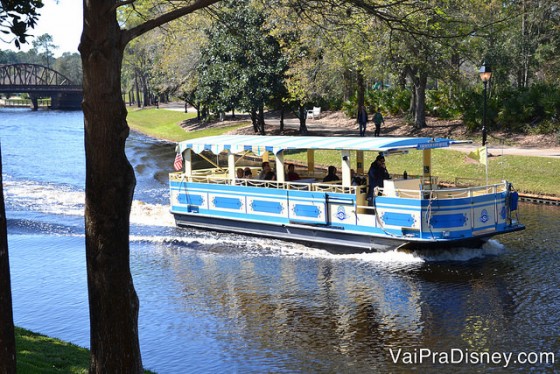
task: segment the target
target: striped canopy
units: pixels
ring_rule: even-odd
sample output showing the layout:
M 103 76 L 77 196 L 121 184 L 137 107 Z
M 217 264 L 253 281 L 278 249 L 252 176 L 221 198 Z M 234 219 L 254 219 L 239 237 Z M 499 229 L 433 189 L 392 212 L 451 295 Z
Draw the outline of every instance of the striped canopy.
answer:
M 226 151 L 237 154 L 249 151 L 260 156 L 267 152 L 278 153 L 285 150 L 353 150 L 387 152 L 411 149 L 427 149 L 448 147 L 453 144 L 466 142 L 446 138 L 388 137 L 328 137 L 306 136 L 270 136 L 248 135 L 221 135 L 191 139 L 179 143 L 176 150 L 181 153 L 189 148 L 196 153 L 207 151 L 217 154 Z

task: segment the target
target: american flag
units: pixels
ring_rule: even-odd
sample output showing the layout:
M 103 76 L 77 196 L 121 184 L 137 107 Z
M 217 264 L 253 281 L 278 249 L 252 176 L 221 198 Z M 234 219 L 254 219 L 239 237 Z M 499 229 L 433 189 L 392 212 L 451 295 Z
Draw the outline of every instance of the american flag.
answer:
M 176 171 L 178 171 L 182 169 L 183 165 L 183 161 L 181 153 L 177 153 L 176 156 L 174 163 L 174 167 Z

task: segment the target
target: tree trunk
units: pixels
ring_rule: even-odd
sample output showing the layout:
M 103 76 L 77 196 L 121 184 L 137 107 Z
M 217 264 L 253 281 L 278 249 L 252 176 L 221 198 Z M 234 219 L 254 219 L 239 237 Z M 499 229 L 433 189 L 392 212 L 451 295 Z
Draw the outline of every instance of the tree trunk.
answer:
M 300 129 L 299 131 L 300 135 L 306 135 L 308 134 L 308 130 L 306 124 L 306 119 L 307 113 L 304 106 L 300 105 L 299 108 L 299 115 L 300 125 Z
M 140 96 L 138 80 L 138 74 L 135 70 L 135 83 L 136 95 L 137 105 L 139 109 L 141 106 Z
M 258 109 L 258 120 L 259 134 L 261 135 L 265 135 L 265 124 L 264 113 L 264 109 L 263 105 L 260 105 Z
M 257 112 L 255 107 L 251 108 L 251 114 L 250 112 L 253 128 L 255 133 L 259 133 L 259 129 L 257 117 Z
M 16 373 L 16 357 L 15 338 L 12 303 L 11 283 L 8 250 L 7 227 L 3 190 L 1 150 L 0 153 L 0 373 L 5 373 L 7 374 Z
M 419 77 L 414 80 L 415 97 L 416 97 L 414 116 L 414 122 L 416 128 L 423 129 L 426 125 L 426 113 L 425 109 L 426 103 L 426 94 L 427 78 L 427 74 L 423 72 L 420 72 Z
M 136 181 L 133 170 L 125 154 L 125 143 L 130 131 L 126 121 L 126 108 L 121 95 L 121 66 L 125 44 L 116 19 L 116 12 L 111 10 L 115 5 L 114 0 L 84 0 L 84 28 L 79 48 L 83 67 L 83 104 L 85 136 L 86 170 L 85 212 L 86 252 L 90 323 L 90 346 L 91 354 L 90 373 L 142 373 L 142 364 L 138 334 L 139 301 L 133 285 L 129 260 L 129 216 Z
M 145 107 L 149 105 L 152 105 L 150 98 L 149 90 L 147 81 L 147 77 L 145 73 L 142 73 L 141 76 L 142 87 L 143 97 L 143 107 Z
M 365 89 L 364 78 L 363 73 L 361 69 L 358 69 L 357 74 L 357 102 L 358 108 L 359 108 L 364 105 L 365 101 Z

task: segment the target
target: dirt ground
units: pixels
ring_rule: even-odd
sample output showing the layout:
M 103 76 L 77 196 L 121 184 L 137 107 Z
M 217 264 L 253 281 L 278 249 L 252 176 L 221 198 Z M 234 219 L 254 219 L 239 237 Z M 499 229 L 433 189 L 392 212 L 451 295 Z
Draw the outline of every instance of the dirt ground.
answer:
M 403 118 L 387 116 L 381 130 L 381 136 L 398 136 L 447 137 L 457 139 L 471 139 L 477 143 L 481 141 L 481 132 L 469 133 L 460 120 L 444 120 L 427 117 L 427 127 L 419 130 L 406 122 Z M 341 112 L 324 112 L 319 119 L 309 119 L 306 123 L 310 135 L 323 135 L 328 134 L 341 136 L 358 135 L 358 127 L 355 119 L 349 119 Z M 511 146 L 538 148 L 555 148 L 560 147 L 560 141 L 558 134 L 546 135 L 507 134 L 503 132 L 490 131 L 488 135 L 488 143 Z M 299 135 L 299 120 L 291 115 L 286 117 L 284 132 L 279 130 L 279 113 L 275 112 L 265 114 L 265 130 L 267 135 Z M 228 126 L 243 122 L 250 123 L 249 115 L 239 114 L 233 119 L 229 115 L 222 121 L 216 121 L 201 123 L 191 120 L 181 124 L 187 130 L 195 130 L 204 128 Z M 254 134 L 251 124 L 247 126 L 231 132 L 233 134 Z M 371 120 L 368 124 L 367 136 L 372 136 L 374 126 Z

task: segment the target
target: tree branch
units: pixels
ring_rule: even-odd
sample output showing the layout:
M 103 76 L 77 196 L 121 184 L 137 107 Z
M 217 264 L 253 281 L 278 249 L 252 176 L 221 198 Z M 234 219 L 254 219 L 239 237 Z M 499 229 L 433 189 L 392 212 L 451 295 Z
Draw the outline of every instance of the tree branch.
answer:
M 125 45 L 132 40 L 137 37 L 153 29 L 200 9 L 208 7 L 222 0 L 198 0 L 188 6 L 181 7 L 150 20 L 143 23 L 128 30 L 123 30 L 122 39 L 123 45 Z M 129 1 L 123 1 L 121 3 L 131 2 Z

